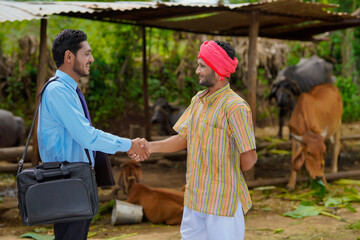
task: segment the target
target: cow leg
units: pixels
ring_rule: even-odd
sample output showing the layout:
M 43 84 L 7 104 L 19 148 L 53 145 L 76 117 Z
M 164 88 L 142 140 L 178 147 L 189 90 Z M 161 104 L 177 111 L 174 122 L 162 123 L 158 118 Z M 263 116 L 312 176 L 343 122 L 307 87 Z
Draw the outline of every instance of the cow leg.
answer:
M 289 190 L 293 190 L 295 189 L 296 181 L 297 173 L 296 171 L 292 169 L 291 172 L 290 179 L 288 183 L 286 188 Z
M 165 223 L 168 225 L 177 225 L 181 224 L 182 218 L 182 213 L 181 215 L 175 216 L 172 218 L 166 220 Z
M 336 132 L 335 131 L 334 137 L 334 141 L 332 149 L 332 157 L 331 168 L 331 172 L 334 172 L 332 173 L 338 172 L 338 158 L 340 151 L 341 144 L 340 141 L 340 126 Z
M 286 188 L 289 190 L 294 190 L 295 188 L 297 175 L 297 171 L 301 170 L 301 168 L 304 163 L 304 159 L 303 157 L 301 144 L 293 138 L 291 141 L 292 143 L 292 154 L 291 165 L 292 165 L 290 177 L 289 181 Z
M 284 123 L 284 119 L 286 115 L 286 111 L 284 109 L 280 109 L 279 116 L 279 125 L 278 138 L 282 139 L 283 135 L 282 136 L 282 131 Z

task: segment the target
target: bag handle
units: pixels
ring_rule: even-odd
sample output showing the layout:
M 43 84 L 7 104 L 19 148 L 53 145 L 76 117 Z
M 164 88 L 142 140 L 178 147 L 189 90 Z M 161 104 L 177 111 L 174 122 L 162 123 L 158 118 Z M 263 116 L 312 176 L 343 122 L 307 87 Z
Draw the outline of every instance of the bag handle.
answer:
M 44 181 L 46 179 L 59 177 L 68 178 L 70 177 L 70 172 L 68 168 L 62 163 L 60 163 L 57 168 L 53 168 L 51 169 L 56 169 L 60 168 L 61 171 L 49 171 L 49 169 L 43 168 L 37 168 L 37 166 L 34 170 L 34 174 L 38 182 Z
M 22 170 L 28 147 L 33 131 L 33 130 L 36 120 L 40 106 L 42 97 L 42 95 L 46 87 L 52 82 L 57 80 L 59 76 L 55 76 L 46 82 L 42 88 L 38 96 L 39 98 L 39 102 L 37 106 L 36 110 L 31 127 L 29 133 L 26 143 L 24 151 L 22 156 L 18 164 L 19 165 L 18 167 L 17 174 L 19 174 Z M 89 162 L 90 166 L 91 164 L 91 162 L 89 154 L 87 149 L 85 149 Z

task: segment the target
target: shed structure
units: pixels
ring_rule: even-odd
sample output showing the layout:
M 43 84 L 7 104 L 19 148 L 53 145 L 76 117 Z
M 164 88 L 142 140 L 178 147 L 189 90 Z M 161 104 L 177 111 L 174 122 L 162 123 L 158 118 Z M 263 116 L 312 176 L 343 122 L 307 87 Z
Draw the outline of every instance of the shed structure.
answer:
M 202 34 L 226 36 L 249 36 L 249 48 L 247 81 L 249 85 L 247 100 L 252 110 L 254 122 L 256 118 L 256 86 L 257 72 L 256 65 L 257 51 L 256 47 L 257 37 L 280 39 L 308 41 L 320 40 L 316 35 L 330 31 L 360 26 L 360 17 L 346 13 L 336 13 L 329 11 L 338 5 L 304 2 L 298 0 L 268 0 L 255 3 L 233 4 L 189 4 L 162 2 L 32 2 L 20 2 L 0 1 L 0 22 L 9 21 L 17 21 L 37 19 L 41 19 L 40 54 L 37 83 L 37 92 L 39 92 L 45 77 L 45 71 L 44 67 L 46 46 L 46 19 L 52 15 L 58 15 L 102 21 L 143 26 L 143 93 L 146 122 L 146 137 L 150 138 L 150 129 L 146 67 L 145 27 L 151 27 Z

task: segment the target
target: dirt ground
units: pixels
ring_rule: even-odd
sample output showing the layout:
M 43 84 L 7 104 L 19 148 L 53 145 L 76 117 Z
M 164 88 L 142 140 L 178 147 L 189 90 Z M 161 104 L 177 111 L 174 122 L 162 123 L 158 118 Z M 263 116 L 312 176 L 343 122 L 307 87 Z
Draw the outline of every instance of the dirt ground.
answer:
M 293 219 L 282 215 L 286 212 L 293 210 L 295 206 L 299 205 L 299 201 L 285 199 L 278 196 L 284 191 L 284 185 L 279 185 L 270 190 L 263 190 L 251 189 L 253 207 L 245 217 L 246 225 L 245 239 L 252 240 L 292 239 L 297 240 L 336 240 L 340 239 L 349 240 L 360 239 L 360 230 L 348 229 L 350 225 L 360 220 L 360 203 L 353 203 L 351 207 L 357 211 L 352 212 L 345 208 L 336 209 L 334 213 L 342 218 L 342 221 L 322 215 L 298 219 Z M 145 239 L 154 240 L 170 240 L 181 239 L 179 231 L 181 226 L 155 225 L 143 220 L 142 224 L 124 225 L 111 225 L 111 208 L 100 219 L 92 223 L 89 233 L 89 239 L 118 239 L 141 240 Z M 164 187 L 179 190 L 185 183 L 186 161 L 185 156 L 180 155 L 169 159 L 164 158 L 143 163 L 142 165 L 144 181 L 147 185 L 154 187 Z M 37 226 L 27 227 L 23 226 L 18 214 L 16 197 L 10 194 L 3 196 L 0 205 L 0 239 L 9 240 L 17 239 L 23 234 L 29 232 L 37 232 L 41 234 L 52 234 L 51 226 Z M 263 154 L 259 159 L 255 169 L 255 176 L 267 178 L 283 176 L 289 176 L 290 166 L 290 155 L 275 155 Z M 339 164 L 340 171 L 360 169 L 360 140 L 343 143 L 343 149 Z M 360 134 L 360 123 L 352 123 L 343 127 L 342 136 Z M 101 204 L 106 204 L 114 197 L 112 188 L 102 189 L 99 192 Z M 265 136 L 276 136 L 277 128 L 256 129 L 256 134 L 258 138 Z M 0 184 L 0 192 L 4 189 L 10 189 L 16 185 L 11 182 Z M 297 192 L 305 191 L 309 188 L 306 183 L 297 185 Z M 115 178 L 119 177 L 119 165 L 113 167 Z M 338 187 L 330 183 L 329 191 L 335 191 Z M 125 196 L 120 193 L 117 197 L 125 201 Z M 360 186 L 350 186 L 355 188 L 360 192 Z

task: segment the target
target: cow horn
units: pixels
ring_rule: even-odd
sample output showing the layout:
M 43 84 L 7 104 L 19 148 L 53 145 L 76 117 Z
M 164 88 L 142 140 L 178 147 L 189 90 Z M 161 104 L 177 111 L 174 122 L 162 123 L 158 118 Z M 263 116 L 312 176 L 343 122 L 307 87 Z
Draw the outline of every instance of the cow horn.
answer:
M 326 135 L 327 136 L 328 131 L 328 127 L 327 125 L 325 129 L 321 134 L 321 135 L 325 140 Z
M 150 107 L 154 107 L 154 105 L 151 101 L 149 97 L 148 100 L 148 106 Z
M 169 105 L 173 107 L 177 106 L 180 102 L 180 101 L 179 97 L 176 101 L 170 103 L 169 101 Z
M 292 133 L 290 133 L 291 137 L 293 137 L 296 141 L 303 142 L 303 137 L 301 136 L 296 135 Z

